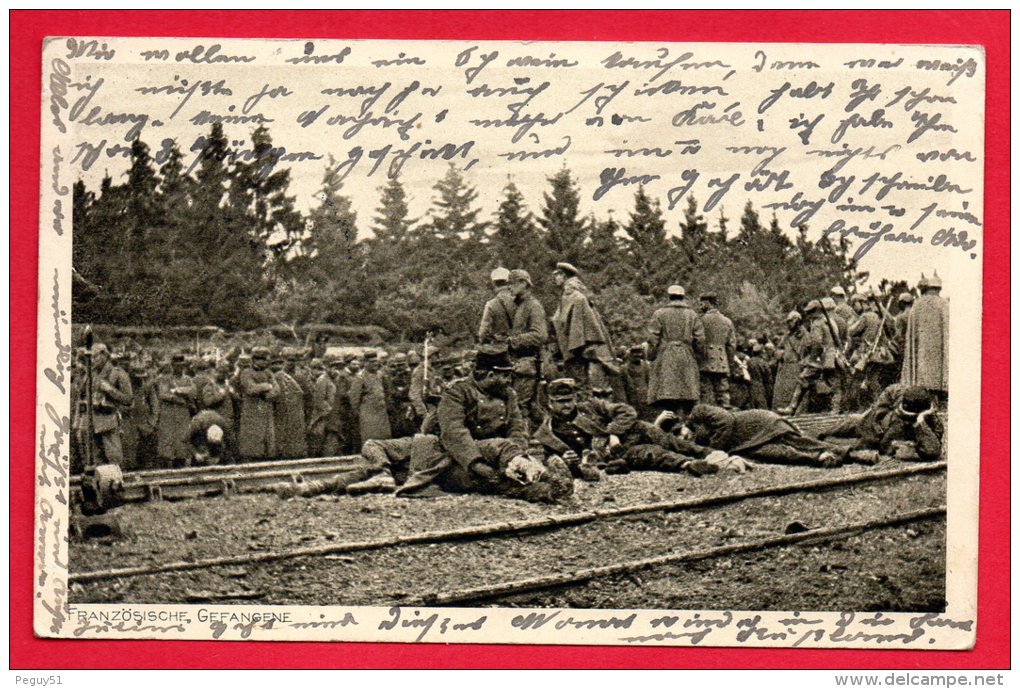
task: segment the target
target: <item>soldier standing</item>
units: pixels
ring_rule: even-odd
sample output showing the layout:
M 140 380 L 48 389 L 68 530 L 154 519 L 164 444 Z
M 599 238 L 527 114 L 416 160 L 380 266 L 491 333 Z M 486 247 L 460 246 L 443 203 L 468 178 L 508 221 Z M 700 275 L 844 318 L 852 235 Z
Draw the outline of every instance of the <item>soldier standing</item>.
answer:
M 543 413 L 537 400 L 541 350 L 548 340 L 548 332 L 545 309 L 532 294 L 532 280 L 528 271 L 517 269 L 510 272 L 509 279 L 514 308 L 511 326 L 507 341 L 513 365 L 513 383 L 522 413 L 530 426 L 541 422 Z
M 277 455 L 274 422 L 273 404 L 279 393 L 279 389 L 272 372 L 268 369 L 270 353 L 266 347 L 255 347 L 252 352 L 252 367 L 244 369 L 239 373 L 238 382 L 241 395 L 239 431 L 239 454 L 244 461 L 271 459 Z
M 787 314 L 786 321 L 788 331 L 781 341 L 779 347 L 779 360 L 775 375 L 772 399 L 772 409 L 785 409 L 790 406 L 797 390 L 806 333 L 800 313 L 795 310 Z
M 284 370 L 284 362 L 279 358 L 273 361 L 271 368 L 279 392 L 274 402 L 273 412 L 276 447 L 278 456 L 287 459 L 308 457 L 305 420 L 304 393 L 297 381 Z
M 648 401 L 648 392 L 650 380 L 650 366 L 645 357 L 645 347 L 641 345 L 634 345 L 629 348 L 624 364 L 622 374 L 624 390 L 627 403 L 637 411 L 639 419 L 647 420 L 651 417 Z
M 834 327 L 817 300 L 812 300 L 805 307 L 804 311 L 809 320 L 807 334 L 803 343 L 801 369 L 798 388 L 789 406 L 780 411 L 789 415 L 798 413 L 802 405 L 809 410 L 817 405 L 818 398 L 830 398 L 831 402 L 830 408 L 838 410 L 839 398 L 837 381 L 836 348 L 833 332 Z
M 671 285 L 667 290 L 670 304 L 655 311 L 648 326 L 649 336 L 647 347 L 651 362 L 648 389 L 647 402 L 658 410 L 672 412 L 682 420 L 698 400 L 700 391 L 698 357 L 704 350 L 706 335 L 702 321 L 687 302 L 685 289 L 679 285 Z
M 948 392 L 948 362 L 949 316 L 948 302 L 940 296 L 943 281 L 935 274 L 932 278 L 922 277 L 919 287 L 920 295 L 915 301 L 908 314 L 904 348 L 904 358 L 901 381 L 909 385 L 919 386 L 928 390 L 942 406 L 946 403 Z
M 128 374 L 114 364 L 107 346 L 101 343 L 94 345 L 90 354 L 92 358 L 92 403 L 93 417 L 91 425 L 91 437 L 81 441 L 92 443 L 94 461 L 98 464 L 108 463 L 120 466 L 124 463 L 121 411 L 129 409 L 132 401 L 132 386 Z M 88 394 L 83 385 L 82 390 L 83 394 Z
M 187 445 L 187 434 L 192 414 L 196 406 L 196 391 L 192 379 L 184 373 L 185 357 L 179 353 L 172 356 L 170 364 L 170 371 L 159 376 L 156 382 L 159 405 L 157 432 L 157 454 L 163 467 L 186 466 L 191 462 L 191 452 Z
M 562 289 L 561 299 L 552 321 L 565 374 L 587 388 L 611 388 L 610 374 L 618 369 L 613 360 L 613 347 L 611 338 L 601 316 L 591 303 L 591 293 L 578 276 L 578 270 L 570 263 L 560 262 L 553 273 L 554 283 Z
M 340 366 L 340 362 L 334 360 L 327 363 L 327 367 L 322 369 L 314 384 L 313 401 L 308 420 L 308 441 L 310 453 L 312 457 L 333 456 L 339 454 L 340 448 L 339 422 L 337 413 L 334 407 L 337 397 L 337 385 L 334 379 L 336 372 L 331 370 Z
M 132 468 L 148 468 L 154 465 L 155 451 L 155 433 L 158 421 L 159 401 L 156 388 L 145 365 L 136 360 L 131 363 L 129 371 L 133 392 L 131 406 L 126 415 L 124 441 L 125 462 Z
M 392 435 L 387 408 L 387 401 L 389 396 L 388 383 L 380 370 L 377 352 L 370 350 L 364 354 L 364 368 L 352 382 L 348 394 L 353 415 L 358 420 L 359 436 L 361 444 L 370 439 L 390 439 Z
M 512 329 L 515 306 L 514 298 L 509 285 L 510 271 L 502 267 L 498 267 L 491 272 L 490 280 L 496 295 L 484 305 L 478 333 L 478 342 L 485 344 L 499 342 L 506 343 Z
M 828 303 L 824 304 L 829 311 L 829 315 L 835 317 L 838 323 L 841 320 L 844 325 L 842 330 L 839 331 L 840 338 L 845 341 L 846 329 L 857 317 L 857 313 L 855 309 L 852 305 L 847 303 L 847 299 L 846 292 L 842 286 L 836 285 L 830 291 L 831 307 Z
M 717 307 L 717 296 L 713 293 L 707 293 L 701 296 L 702 305 L 704 312 L 701 318 L 704 331 L 704 358 L 701 364 L 701 402 L 717 404 L 725 408 L 730 406 L 729 378 L 730 374 L 730 362 L 734 360 L 736 347 L 736 337 L 734 325 L 730 319 L 721 313 Z

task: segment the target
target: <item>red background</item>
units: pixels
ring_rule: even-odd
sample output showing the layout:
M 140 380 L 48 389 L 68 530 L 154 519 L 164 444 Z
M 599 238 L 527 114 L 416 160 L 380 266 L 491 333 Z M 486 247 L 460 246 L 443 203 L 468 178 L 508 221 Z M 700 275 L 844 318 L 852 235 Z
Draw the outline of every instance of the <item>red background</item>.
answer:
M 10 662 L 12 668 L 194 668 L 473 667 L 890 668 L 1003 668 L 1009 666 L 1009 241 L 1009 11 L 528 11 L 423 11 L 375 12 L 187 11 L 12 11 L 11 18 L 11 541 Z M 243 642 L 42 640 L 34 638 L 31 625 L 35 359 L 38 231 L 39 225 L 41 44 L 47 35 L 443 39 L 498 40 L 820 42 L 970 44 L 985 46 L 987 61 L 985 176 L 985 221 L 979 599 L 977 645 L 970 652 L 785 650 L 475 646 Z

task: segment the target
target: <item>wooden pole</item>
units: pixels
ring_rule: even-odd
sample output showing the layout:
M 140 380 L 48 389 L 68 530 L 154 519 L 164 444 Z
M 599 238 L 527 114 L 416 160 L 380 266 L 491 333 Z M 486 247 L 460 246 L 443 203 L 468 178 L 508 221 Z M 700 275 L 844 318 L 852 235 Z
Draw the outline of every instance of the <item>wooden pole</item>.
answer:
M 163 573 L 270 562 L 303 557 L 313 557 L 427 543 L 435 543 L 574 526 L 596 521 L 640 514 L 700 508 L 728 504 L 749 499 L 831 488 L 941 471 L 947 467 L 945 461 L 884 471 L 861 471 L 841 478 L 806 481 L 752 489 L 733 494 L 706 496 L 676 501 L 638 504 L 622 508 L 595 510 L 564 515 L 554 515 L 521 521 L 479 525 L 444 531 L 430 531 L 396 537 L 250 554 L 92 571 L 68 574 L 69 583 L 79 583 Z
M 401 604 L 412 606 L 442 606 L 491 599 L 528 592 L 587 582 L 592 579 L 621 574 L 663 565 L 686 563 L 813 541 L 830 540 L 850 537 L 859 532 L 898 525 L 946 515 L 946 506 L 942 505 L 846 525 L 766 538 L 700 550 L 673 553 L 661 556 L 584 569 L 566 573 L 548 575 L 443 593 L 433 594 Z

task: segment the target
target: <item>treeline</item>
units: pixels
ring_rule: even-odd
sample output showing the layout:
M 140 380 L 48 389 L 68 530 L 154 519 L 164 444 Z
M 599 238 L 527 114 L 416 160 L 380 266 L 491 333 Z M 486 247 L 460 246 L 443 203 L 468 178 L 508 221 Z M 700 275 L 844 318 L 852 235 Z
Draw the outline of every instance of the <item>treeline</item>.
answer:
M 431 208 L 423 218 L 411 218 L 403 185 L 394 177 L 379 189 L 379 206 L 371 219 L 359 219 L 329 164 L 312 211 L 302 215 L 289 195 L 290 175 L 264 126 L 252 132 L 252 153 L 240 157 L 230 146 L 218 123 L 204 141 L 192 172 L 184 170 L 182 153 L 175 147 L 158 167 L 144 141 L 134 140 L 126 182 L 116 185 L 108 175 L 94 192 L 79 181 L 74 185 L 74 321 L 132 325 L 214 325 L 230 329 L 314 323 L 383 326 L 398 339 L 418 339 L 429 330 L 469 341 L 489 293 L 488 272 L 497 265 L 528 268 L 536 283 L 536 293 L 552 314 L 557 298 L 549 278 L 556 261 L 569 260 L 582 270 L 611 328 L 624 342 L 641 338 L 646 320 L 670 284 L 679 282 L 695 295 L 713 290 L 743 332 L 752 333 L 778 325 L 787 310 L 818 296 L 834 283 L 850 284 L 863 278 L 847 257 L 846 246 L 808 239 L 805 226 L 791 239 L 774 216 L 764 221 L 749 201 L 735 222 L 721 211 L 709 222 L 689 196 L 683 221 L 669 233 L 659 201 L 639 188 L 627 217 L 580 215 L 578 183 L 566 167 L 552 175 L 542 199 L 526 199 L 508 177 L 497 209 L 479 209 L 476 190 L 453 165 L 435 185 Z

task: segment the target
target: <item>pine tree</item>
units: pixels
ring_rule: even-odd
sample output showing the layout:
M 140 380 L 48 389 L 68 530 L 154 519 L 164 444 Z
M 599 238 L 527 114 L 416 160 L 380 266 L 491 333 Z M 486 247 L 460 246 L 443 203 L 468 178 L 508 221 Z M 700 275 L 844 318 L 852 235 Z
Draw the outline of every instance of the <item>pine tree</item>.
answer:
M 236 163 L 230 192 L 232 206 L 244 209 L 251 219 L 250 231 L 258 242 L 265 244 L 272 251 L 277 262 L 283 261 L 289 252 L 296 249 L 301 240 L 305 225 L 294 206 L 295 197 L 287 196 L 290 180 L 290 169 L 278 169 L 282 150 L 274 147 L 268 130 L 264 125 L 258 127 L 251 135 L 252 152 L 251 161 Z
M 501 265 L 513 267 L 521 266 L 531 271 L 533 275 L 546 272 L 548 258 L 533 216 L 525 206 L 524 197 L 511 179 L 507 183 L 503 190 L 503 198 L 499 205 L 496 215 L 493 240 L 496 258 Z
M 480 242 L 487 240 L 485 233 L 486 223 L 478 221 L 479 209 L 473 206 L 478 196 L 477 191 L 467 184 L 461 173 L 452 162 L 445 175 L 432 187 L 439 195 L 434 201 L 434 211 L 430 228 L 432 235 L 441 240 L 459 239 Z
M 380 196 L 380 205 L 376 210 L 377 215 L 373 219 L 372 228 L 375 240 L 387 244 L 399 246 L 407 240 L 411 229 L 415 221 L 409 217 L 409 212 L 406 193 L 398 177 L 390 177 L 386 185 L 379 188 Z
M 668 267 L 672 258 L 669 244 L 666 238 L 665 223 L 658 200 L 652 201 L 645 191 L 640 185 L 635 195 L 635 206 L 630 216 L 626 231 L 629 238 L 627 253 L 634 270 L 634 281 L 640 295 L 662 294 L 670 279 Z
M 544 195 L 544 201 L 539 222 L 546 234 L 546 241 L 554 261 L 562 261 L 575 262 L 581 259 L 587 230 L 579 215 L 579 203 L 580 197 L 576 182 L 568 169 L 565 167 L 548 179 L 552 190 Z

